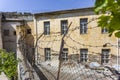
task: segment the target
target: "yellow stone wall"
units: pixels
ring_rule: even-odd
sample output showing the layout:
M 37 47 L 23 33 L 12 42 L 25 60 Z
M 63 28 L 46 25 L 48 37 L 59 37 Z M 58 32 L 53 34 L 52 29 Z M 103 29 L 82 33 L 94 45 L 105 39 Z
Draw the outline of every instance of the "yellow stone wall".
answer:
M 68 20 L 68 26 L 72 21 L 72 25 L 70 27 L 68 34 L 65 36 L 69 36 L 70 34 L 70 37 L 65 37 L 65 42 L 64 47 L 67 48 L 68 48 L 68 54 L 78 54 L 80 57 L 80 49 L 82 48 L 86 48 L 88 49 L 88 53 L 89 55 L 91 54 L 95 55 L 96 54 L 100 54 L 97 56 L 101 56 L 102 49 L 111 49 L 110 54 L 116 55 L 117 53 L 117 48 L 113 46 L 104 47 L 102 46 L 106 43 L 110 43 L 116 45 L 117 45 L 117 39 L 113 34 L 110 38 L 109 35 L 110 34 L 102 34 L 101 32 L 101 28 L 99 27 L 97 27 L 97 20 L 94 19 L 98 18 L 98 15 L 95 15 L 93 11 L 86 11 L 84 12 L 67 13 L 64 14 L 48 15 L 37 16 L 36 18 L 37 22 L 37 29 L 38 35 L 42 34 L 44 30 L 44 22 L 46 21 L 50 21 L 50 35 L 44 35 L 39 39 L 38 44 L 39 48 L 37 49 L 40 51 L 38 51 L 41 56 L 44 56 L 44 48 L 50 48 L 54 51 L 51 52 L 51 54 L 59 54 L 60 47 L 61 43 L 61 39 L 62 37 L 61 33 L 57 33 L 57 32 L 61 32 L 61 28 L 60 24 L 61 20 Z M 88 33 L 86 34 L 80 34 L 80 29 L 77 29 L 73 31 L 72 30 L 80 26 L 80 19 L 82 18 L 88 18 L 88 23 L 89 21 L 88 28 Z M 73 40 L 70 39 L 72 38 Z M 54 34 L 55 33 L 57 34 Z M 73 48 L 70 48 L 71 47 Z M 90 58 L 89 59 L 90 61 Z M 99 61 L 100 63 L 100 60 Z
M 35 38 L 34 29 L 34 22 L 32 21 L 26 21 L 25 23 L 19 26 L 17 26 L 17 28 L 16 32 L 18 36 L 19 32 L 21 32 L 22 36 L 24 39 L 26 44 L 33 46 L 34 46 L 34 36 Z M 31 29 L 31 34 L 27 34 L 27 29 Z
M 21 46 L 20 47 L 22 54 L 23 52 L 25 57 L 26 56 L 30 63 L 33 64 L 34 62 L 35 57 L 34 56 L 34 43 L 35 41 L 34 36 L 35 38 L 34 29 L 34 22 L 32 21 L 25 21 L 25 23 L 19 26 L 17 26 L 17 38 L 19 38 L 18 42 L 19 42 Z M 31 34 L 27 34 L 27 29 L 31 29 Z M 21 33 L 21 38 L 20 36 Z
M 34 36 L 35 38 L 34 34 L 35 36 L 34 31 L 34 22 L 33 21 L 30 21 L 26 22 L 26 26 L 25 24 L 26 29 L 31 29 L 31 34 L 26 35 L 26 43 L 29 45 L 34 46 Z

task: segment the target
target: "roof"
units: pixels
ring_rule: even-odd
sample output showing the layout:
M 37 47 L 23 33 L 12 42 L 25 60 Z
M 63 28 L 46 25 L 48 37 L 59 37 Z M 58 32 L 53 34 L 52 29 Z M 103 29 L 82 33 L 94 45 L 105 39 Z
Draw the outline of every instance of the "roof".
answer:
M 74 9 L 66 10 L 54 11 L 48 12 L 36 13 L 33 15 L 37 16 L 50 15 L 62 14 L 69 13 L 81 12 L 86 11 L 94 11 L 94 7 L 90 7 L 88 8 L 84 8 Z
M 1 20 L 3 21 L 1 22 L 18 22 L 29 21 L 33 21 L 33 18 L 6 18 Z
M 9 18 L 5 18 L 7 19 L 2 19 L 2 22 L 23 22 L 25 20 L 21 19 Z

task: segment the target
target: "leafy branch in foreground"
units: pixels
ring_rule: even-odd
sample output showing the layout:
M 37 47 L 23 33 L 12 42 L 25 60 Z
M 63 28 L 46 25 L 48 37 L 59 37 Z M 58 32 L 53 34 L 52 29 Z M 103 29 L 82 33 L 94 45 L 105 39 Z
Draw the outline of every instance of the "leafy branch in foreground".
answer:
M 96 0 L 95 5 L 95 10 L 96 14 L 100 14 L 101 15 L 98 20 L 98 25 L 103 28 L 104 27 L 106 27 L 109 31 L 109 32 L 111 36 L 114 32 L 116 37 L 120 38 L 120 0 Z

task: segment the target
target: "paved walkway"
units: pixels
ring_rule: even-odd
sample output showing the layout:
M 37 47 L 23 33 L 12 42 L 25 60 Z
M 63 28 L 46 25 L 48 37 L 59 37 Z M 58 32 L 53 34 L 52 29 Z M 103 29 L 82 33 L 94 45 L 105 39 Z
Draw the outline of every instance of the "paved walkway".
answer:
M 8 79 L 4 73 L 2 72 L 0 76 L 0 80 L 8 80 Z
M 29 65 L 26 66 L 23 61 L 22 64 L 20 66 L 20 76 L 21 80 L 41 80 L 38 74 L 37 72 L 36 74 L 36 70 L 32 69 L 34 68 L 29 64 L 29 62 L 26 63 Z
M 40 79 L 43 80 L 48 80 L 45 75 L 44 75 L 40 69 L 40 68 L 35 65 L 33 67 L 35 71 L 36 71 L 39 76 Z
M 22 49 L 22 43 L 21 45 L 17 44 L 17 58 L 21 60 L 20 61 L 18 64 L 18 80 L 41 80 L 37 73 L 36 72 L 31 65 L 27 59 L 24 54 L 25 54 L 24 51 L 23 47 Z M 1 80 L 1 79 L 0 78 L 0 80 Z

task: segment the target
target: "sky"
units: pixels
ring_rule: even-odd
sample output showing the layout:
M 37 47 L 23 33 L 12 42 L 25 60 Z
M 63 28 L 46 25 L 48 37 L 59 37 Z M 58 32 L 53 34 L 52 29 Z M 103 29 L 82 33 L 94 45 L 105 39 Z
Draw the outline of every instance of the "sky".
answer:
M 43 12 L 55 11 L 62 10 L 74 9 L 81 8 L 93 7 L 94 5 L 94 1 L 96 0 L 0 0 L 0 12 L 30 12 L 34 13 Z

